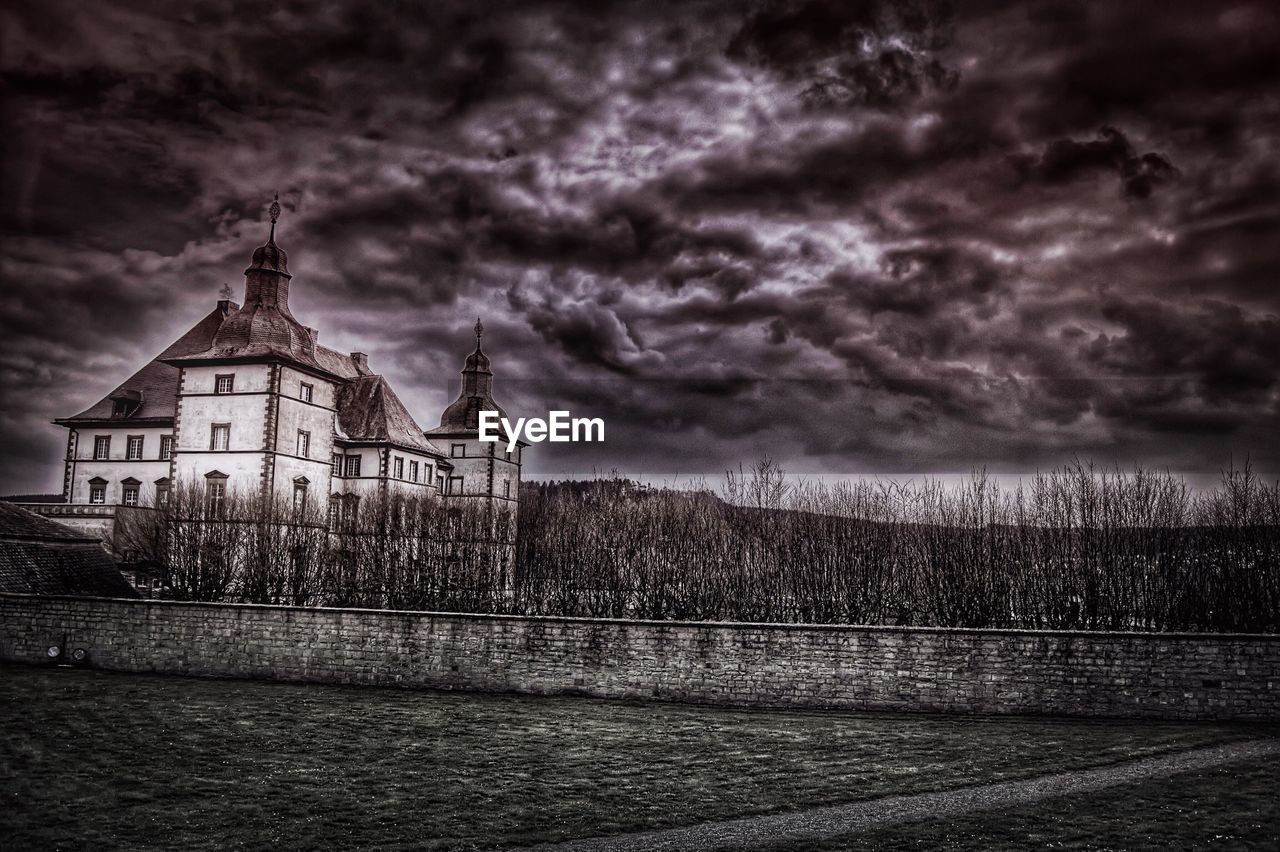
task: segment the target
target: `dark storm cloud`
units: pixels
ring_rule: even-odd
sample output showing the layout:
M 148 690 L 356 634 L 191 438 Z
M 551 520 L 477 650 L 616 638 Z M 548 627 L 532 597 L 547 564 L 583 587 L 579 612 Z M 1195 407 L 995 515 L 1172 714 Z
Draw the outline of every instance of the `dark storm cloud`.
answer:
M 62 434 L 46 422 L 85 407 L 206 313 L 264 236 L 263 207 L 276 191 L 286 209 L 278 234 L 290 254 L 294 311 L 336 349 L 365 350 L 427 427 L 433 424 L 482 314 L 504 406 L 524 415 L 561 407 L 608 420 L 608 444 L 538 448 L 533 469 L 716 472 L 764 452 L 806 471 L 1029 469 L 1081 455 L 1198 471 L 1250 452 L 1261 465 L 1280 467 L 1273 434 L 1280 421 L 1276 272 L 1280 271 L 1277 70 L 1280 18 L 1271 4 L 831 2 L 547 3 L 54 3 L 15 3 L 0 13 L 3 112 L 0 373 L 8 491 L 56 487 Z
M 1081 177 L 1101 172 L 1115 173 L 1120 180 L 1122 195 L 1140 200 L 1149 197 L 1155 187 L 1171 182 L 1179 176 L 1177 168 L 1164 156 L 1155 152 L 1138 154 L 1122 132 L 1112 127 L 1103 127 L 1094 139 L 1082 142 L 1070 139 L 1060 139 L 1050 143 L 1039 157 L 1012 157 L 1013 166 L 1022 178 L 1037 180 L 1051 185 L 1068 183 Z
M 866 105 L 885 108 L 920 95 L 927 90 L 954 88 L 959 75 L 933 55 L 950 43 L 953 12 L 950 4 L 942 0 L 892 2 L 823 0 L 775 0 L 757 5 L 728 43 L 728 56 L 748 61 L 805 83 L 800 97 L 811 106 Z

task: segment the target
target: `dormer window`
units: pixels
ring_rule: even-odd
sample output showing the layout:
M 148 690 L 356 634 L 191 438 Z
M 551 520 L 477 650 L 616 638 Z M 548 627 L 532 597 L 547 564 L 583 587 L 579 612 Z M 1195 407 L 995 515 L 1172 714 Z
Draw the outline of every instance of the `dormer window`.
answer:
M 215 393 L 220 394 L 229 394 L 233 392 L 234 388 L 234 374 L 220 374 L 215 377 Z
M 122 418 L 132 416 L 138 409 L 142 402 L 142 394 L 135 390 L 117 390 L 110 398 L 112 402 L 112 418 Z

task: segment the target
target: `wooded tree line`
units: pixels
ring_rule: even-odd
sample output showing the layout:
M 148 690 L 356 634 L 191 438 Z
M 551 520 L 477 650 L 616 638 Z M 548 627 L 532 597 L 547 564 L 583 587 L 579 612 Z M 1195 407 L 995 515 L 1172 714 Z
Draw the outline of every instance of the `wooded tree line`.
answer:
M 169 597 L 181 599 L 482 612 L 703 620 L 1119 630 L 1280 632 L 1280 483 L 1265 484 L 1248 469 L 1227 472 L 1213 491 L 1193 492 L 1177 477 L 1149 471 L 1100 471 L 1084 464 L 1036 477 L 1011 490 L 978 473 L 963 485 L 803 481 L 766 462 L 727 475 L 719 494 L 708 487 L 681 490 L 644 488 L 621 479 L 524 485 L 513 545 L 510 518 L 475 501 L 370 498 L 324 510 L 231 495 L 214 509 L 199 489 L 176 492 L 164 507 L 129 514 L 116 545 L 154 567 Z
M 726 477 L 722 499 L 708 490 L 694 493 L 628 487 L 532 487 L 521 502 L 516 596 L 523 611 L 639 618 L 981 627 L 1280 632 L 1280 484 L 1265 485 L 1249 469 L 1227 472 L 1216 490 L 1194 493 L 1175 476 L 1140 470 L 1125 474 L 1081 465 L 1041 475 L 1010 491 L 981 473 L 960 486 L 853 481 L 829 484 L 791 480 L 768 461 Z

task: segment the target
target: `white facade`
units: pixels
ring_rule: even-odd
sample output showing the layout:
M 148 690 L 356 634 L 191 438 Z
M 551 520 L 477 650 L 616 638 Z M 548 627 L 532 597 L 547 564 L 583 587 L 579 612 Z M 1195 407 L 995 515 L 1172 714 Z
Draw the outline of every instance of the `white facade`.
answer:
M 308 501 L 395 494 L 449 498 L 452 485 L 458 498 L 486 498 L 514 511 L 520 480 L 519 450 L 509 458 L 503 445 L 478 442 L 475 433 L 440 436 L 447 423 L 427 434 L 417 424 L 383 378 L 371 372 L 362 353 L 341 354 L 318 345 L 316 331 L 302 326 L 289 312 L 287 255 L 274 244 L 274 224 L 270 241 L 255 251 L 247 276 L 244 306 L 224 300 L 191 330 L 104 399 L 77 415 L 57 422 L 69 429 L 62 504 L 44 512 L 101 535 L 110 529 L 115 506 L 155 506 L 166 490 L 218 484 L 226 495 L 266 496 L 291 501 L 304 488 Z M 463 372 L 465 384 L 475 385 L 476 358 L 483 359 L 485 407 L 496 407 L 488 397 L 488 361 L 477 345 Z M 455 458 L 450 456 L 449 442 L 465 447 Z

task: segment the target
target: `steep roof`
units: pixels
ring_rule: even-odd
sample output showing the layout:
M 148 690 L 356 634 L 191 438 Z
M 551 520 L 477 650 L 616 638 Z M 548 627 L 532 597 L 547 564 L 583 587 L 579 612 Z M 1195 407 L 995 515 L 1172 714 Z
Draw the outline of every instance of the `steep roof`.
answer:
M 98 540 L 9 503 L 0 502 L 0 591 L 22 593 L 87 595 L 137 598 L 138 594 L 123 576 Z
M 317 344 L 315 348 L 315 360 L 326 371 L 343 378 L 350 379 L 369 374 L 367 369 L 362 370 L 351 356 Z
M 97 542 L 97 539 L 87 536 L 72 528 L 56 522 L 9 502 L 0 501 L 0 540 L 27 539 L 46 541 L 76 541 Z
M 340 386 L 337 395 L 337 418 L 341 436 L 354 441 L 387 442 L 444 457 L 444 453 L 427 438 L 382 375 L 366 375 L 354 379 Z
M 267 242 L 254 250 L 249 267 L 245 269 L 245 295 L 243 304 L 226 315 L 203 346 L 193 350 L 173 353 L 162 359 L 175 366 L 190 364 L 239 362 L 262 359 L 283 360 L 305 368 L 342 377 L 349 377 L 349 364 L 345 364 L 330 350 L 323 353 L 317 343 L 315 330 L 305 326 L 292 315 L 288 301 L 291 276 L 288 270 L 288 255 L 275 241 L 276 223 L 281 211 L 278 199 L 270 207 L 271 229 Z
M 223 299 L 213 310 L 182 336 L 102 399 L 78 414 L 55 421 L 61 423 L 107 420 L 113 419 L 113 399 L 128 392 L 138 392 L 142 402 L 128 417 L 114 418 L 123 421 L 133 421 L 145 419 L 172 419 L 175 413 L 180 369 L 165 362 L 165 359 L 179 357 L 207 350 L 226 317 L 238 307 L 233 303 Z

